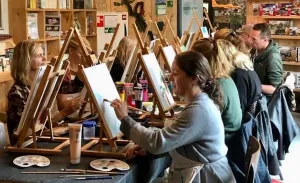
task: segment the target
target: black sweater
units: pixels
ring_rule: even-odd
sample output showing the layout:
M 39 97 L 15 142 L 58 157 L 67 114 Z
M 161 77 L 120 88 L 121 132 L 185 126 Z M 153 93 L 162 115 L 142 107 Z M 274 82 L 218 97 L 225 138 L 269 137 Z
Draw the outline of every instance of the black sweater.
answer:
M 236 85 L 239 95 L 241 107 L 243 115 L 244 117 L 245 112 L 247 112 L 252 104 L 259 99 L 262 91 L 262 88 L 260 80 L 257 75 L 255 71 L 252 71 L 248 70 L 248 71 L 241 69 L 237 68 L 239 69 L 235 69 L 231 75 L 232 78 Z

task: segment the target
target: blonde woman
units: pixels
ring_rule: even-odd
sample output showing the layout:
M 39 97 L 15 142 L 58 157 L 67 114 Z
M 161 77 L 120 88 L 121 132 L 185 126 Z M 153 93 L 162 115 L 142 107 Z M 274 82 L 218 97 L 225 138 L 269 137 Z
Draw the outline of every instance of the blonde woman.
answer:
M 241 52 L 239 52 L 235 46 L 230 42 L 226 40 L 222 39 L 218 40 L 219 44 L 222 48 L 229 62 L 231 62 L 235 69 L 232 71 L 231 76 L 237 87 L 239 94 L 240 102 L 243 115 L 247 112 L 254 114 L 255 104 L 256 102 L 260 97 L 262 90 L 261 83 L 255 71 L 254 71 L 252 62 L 251 62 L 249 57 Z
M 137 40 L 133 37 L 127 36 L 120 40 L 117 50 L 117 57 L 115 60 L 111 70 L 110 73 L 114 82 L 120 81 L 126 65 L 131 55 L 134 51 L 135 46 L 137 46 Z
M 234 69 L 233 65 L 228 61 L 224 52 L 218 42 L 212 39 L 205 38 L 203 39 L 197 40 L 194 44 L 191 49 L 200 53 L 205 56 L 208 61 L 211 68 L 212 76 L 217 80 L 220 85 L 223 92 L 223 108 L 221 109 L 222 117 L 225 129 L 225 139 L 226 145 L 229 141 L 241 127 L 242 116 L 242 112 L 240 107 L 240 103 L 237 89 L 233 81 L 230 76 L 230 74 Z
M 35 75 L 36 70 L 40 67 L 45 59 L 43 50 L 41 46 L 38 42 L 30 40 L 26 40 L 17 44 L 15 48 L 11 64 L 11 75 L 14 80 L 14 84 L 13 85 L 8 93 L 8 99 L 7 122 L 8 132 L 11 144 L 15 144 L 16 140 L 13 136 L 13 131 L 18 125 L 27 99 L 30 92 L 30 86 L 32 85 L 32 81 Z

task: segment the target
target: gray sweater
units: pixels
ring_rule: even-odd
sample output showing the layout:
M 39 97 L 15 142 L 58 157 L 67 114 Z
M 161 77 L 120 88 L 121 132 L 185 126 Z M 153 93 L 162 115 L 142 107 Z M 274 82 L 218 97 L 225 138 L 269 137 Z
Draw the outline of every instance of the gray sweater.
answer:
M 213 162 L 225 157 L 227 152 L 227 148 L 225 144 L 224 135 L 224 128 L 220 112 L 211 99 L 204 93 L 199 94 L 201 95 L 196 96 L 192 102 L 185 107 L 173 124 L 162 129 L 155 131 L 145 128 L 128 116 L 124 117 L 122 120 L 120 129 L 126 137 L 138 144 L 148 151 L 154 154 L 161 154 L 176 149 L 179 154 L 191 160 L 203 163 L 208 163 Z

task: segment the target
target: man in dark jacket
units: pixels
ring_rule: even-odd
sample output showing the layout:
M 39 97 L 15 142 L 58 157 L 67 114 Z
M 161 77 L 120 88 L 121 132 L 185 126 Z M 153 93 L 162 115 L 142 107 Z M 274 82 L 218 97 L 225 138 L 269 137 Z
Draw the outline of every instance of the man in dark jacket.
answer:
M 276 88 L 281 82 L 283 72 L 282 61 L 280 56 L 280 52 L 277 45 L 274 41 L 270 39 L 271 37 L 271 32 L 268 24 L 264 23 L 260 23 L 254 25 L 252 30 L 250 31 L 249 35 L 252 39 L 252 45 L 253 49 L 252 52 L 252 56 L 254 64 L 254 69 L 258 75 L 261 81 L 262 85 L 262 92 L 268 96 L 274 92 Z

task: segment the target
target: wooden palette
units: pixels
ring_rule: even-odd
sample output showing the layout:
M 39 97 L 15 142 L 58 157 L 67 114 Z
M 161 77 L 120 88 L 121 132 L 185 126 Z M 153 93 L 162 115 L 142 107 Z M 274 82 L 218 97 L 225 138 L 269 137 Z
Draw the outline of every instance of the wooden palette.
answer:
M 128 170 L 130 169 L 129 165 L 126 163 L 120 160 L 114 159 L 99 159 L 92 161 L 90 164 L 91 167 L 97 170 L 102 171 L 110 171 L 114 169 L 121 170 L 121 171 Z
M 33 166 L 35 165 L 41 167 L 49 166 L 50 164 L 50 160 L 46 157 L 38 155 L 24 155 L 26 156 L 21 156 L 14 159 L 13 162 L 16 165 L 24 168 L 27 167 Z

